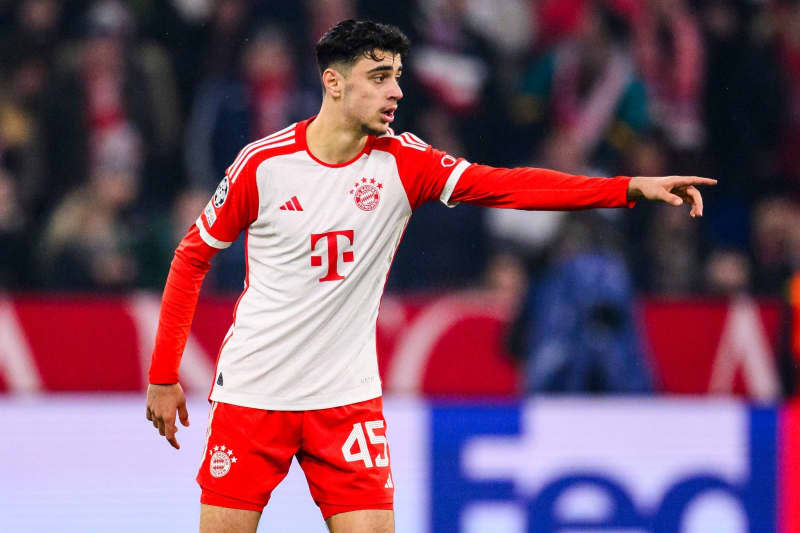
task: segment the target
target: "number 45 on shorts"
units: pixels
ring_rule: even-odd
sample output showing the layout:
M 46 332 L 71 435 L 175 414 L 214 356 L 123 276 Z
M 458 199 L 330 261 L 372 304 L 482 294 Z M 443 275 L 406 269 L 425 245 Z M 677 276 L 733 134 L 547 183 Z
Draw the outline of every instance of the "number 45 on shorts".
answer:
M 351 432 L 342 447 L 342 452 L 344 457 L 347 462 L 352 462 L 363 461 L 365 467 L 370 468 L 374 466 L 381 467 L 385 467 L 389 465 L 389 460 L 387 440 L 384 435 L 376 435 L 374 430 L 383 428 L 385 423 L 381 420 L 375 420 L 362 423 L 355 423 Z M 383 445 L 383 454 L 380 453 L 373 459 L 370 454 L 367 443 L 367 436 L 370 444 L 377 445 Z M 357 452 L 353 452 L 354 446 L 357 446 Z

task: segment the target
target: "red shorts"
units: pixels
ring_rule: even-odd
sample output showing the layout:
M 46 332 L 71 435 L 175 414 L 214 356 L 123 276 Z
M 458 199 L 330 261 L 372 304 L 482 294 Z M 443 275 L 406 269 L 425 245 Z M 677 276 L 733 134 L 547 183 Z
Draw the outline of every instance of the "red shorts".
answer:
M 394 488 L 390 469 L 388 443 L 385 436 L 386 425 L 382 412 L 382 398 L 334 408 L 304 411 L 277 411 L 257 409 L 216 402 L 212 403 L 204 457 L 197 478 L 202 490 L 201 502 L 209 505 L 262 511 L 275 487 L 288 473 L 292 458 L 296 456 L 304 472 L 314 501 L 320 508 L 324 518 L 343 512 L 366 509 L 392 509 Z

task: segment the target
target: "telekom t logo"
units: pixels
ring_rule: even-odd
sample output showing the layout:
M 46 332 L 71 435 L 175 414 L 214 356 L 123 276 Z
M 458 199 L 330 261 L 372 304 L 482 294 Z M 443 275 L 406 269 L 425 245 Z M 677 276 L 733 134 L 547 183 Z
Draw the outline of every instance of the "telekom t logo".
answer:
M 316 249 L 317 243 L 325 237 L 327 245 L 328 273 L 318 281 L 322 282 L 327 281 L 336 281 L 345 279 L 345 276 L 340 275 L 337 270 L 337 266 L 339 254 L 338 241 L 338 237 L 343 237 L 347 239 L 349 245 L 352 246 L 354 238 L 354 230 L 342 230 L 316 234 L 311 234 L 311 247 L 312 251 Z M 353 251 L 344 251 L 342 254 L 342 262 L 347 263 L 354 261 L 354 255 Z M 318 255 L 312 255 L 310 259 L 311 261 L 311 266 L 322 266 L 323 262 L 322 256 Z

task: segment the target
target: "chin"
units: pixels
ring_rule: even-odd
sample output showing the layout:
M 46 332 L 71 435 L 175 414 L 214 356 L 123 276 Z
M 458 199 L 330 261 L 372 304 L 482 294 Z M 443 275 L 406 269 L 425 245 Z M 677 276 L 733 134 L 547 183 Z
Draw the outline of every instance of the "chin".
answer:
M 388 132 L 389 124 L 380 122 L 377 124 L 372 124 L 366 123 L 362 124 L 361 128 L 362 132 L 369 135 L 378 136 L 384 135 Z

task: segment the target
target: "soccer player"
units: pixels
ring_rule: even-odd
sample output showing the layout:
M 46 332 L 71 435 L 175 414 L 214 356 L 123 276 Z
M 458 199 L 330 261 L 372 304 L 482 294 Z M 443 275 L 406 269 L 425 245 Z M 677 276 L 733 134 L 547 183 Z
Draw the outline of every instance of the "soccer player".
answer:
M 173 447 L 178 448 L 176 412 L 183 426 L 189 424 L 184 394 L 178 382 L 179 361 L 188 335 L 200 288 L 211 258 L 245 231 L 247 273 L 231 326 L 222 343 L 215 372 L 204 457 L 197 479 L 202 489 L 200 532 L 253 532 L 273 490 L 286 474 L 293 456 L 303 468 L 313 498 L 332 532 L 393 532 L 393 484 L 377 363 L 375 333 L 379 304 L 392 260 L 412 212 L 424 202 L 437 200 L 451 207 L 461 202 L 515 209 L 581 209 L 597 207 L 630 207 L 639 198 L 689 205 L 691 216 L 702 216 L 703 204 L 696 185 L 712 185 L 716 181 L 697 177 L 627 178 L 590 178 L 533 168 L 502 169 L 475 164 L 433 148 L 411 133 L 395 135 L 390 127 L 403 94 L 398 81 L 410 43 L 403 33 L 393 26 L 348 19 L 329 30 L 315 46 L 324 93 L 319 114 L 245 146 L 227 170 L 215 194 L 177 248 L 166 283 L 149 377 L 146 416 Z

